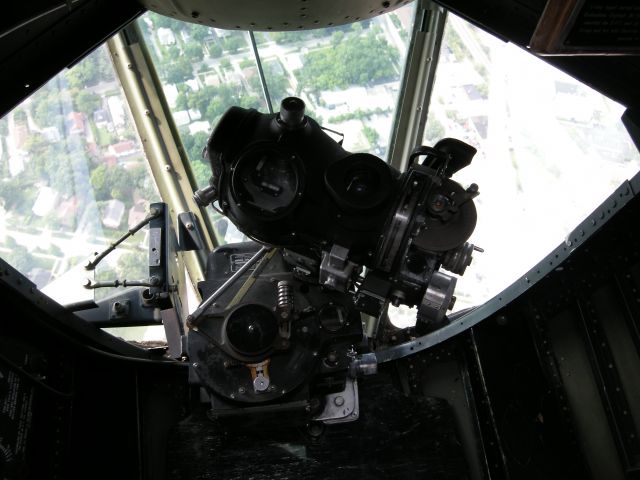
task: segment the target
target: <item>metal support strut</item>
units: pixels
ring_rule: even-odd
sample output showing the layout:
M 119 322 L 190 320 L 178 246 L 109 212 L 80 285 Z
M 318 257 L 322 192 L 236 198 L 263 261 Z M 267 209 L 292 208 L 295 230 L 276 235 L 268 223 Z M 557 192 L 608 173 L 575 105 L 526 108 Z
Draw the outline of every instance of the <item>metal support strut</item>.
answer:
M 187 325 L 192 326 L 197 325 L 198 320 L 207 309 L 239 278 L 255 264 L 264 257 L 271 248 L 263 246 L 260 250 L 247 261 L 243 266 L 224 282 L 221 286 L 202 302 L 194 312 L 187 317 Z

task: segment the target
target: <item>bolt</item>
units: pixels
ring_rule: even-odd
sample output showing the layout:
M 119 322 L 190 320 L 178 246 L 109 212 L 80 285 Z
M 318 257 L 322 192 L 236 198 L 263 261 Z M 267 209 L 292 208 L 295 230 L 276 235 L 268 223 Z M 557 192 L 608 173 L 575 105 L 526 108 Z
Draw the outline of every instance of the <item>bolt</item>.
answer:
M 240 394 L 244 394 L 245 393 L 245 389 L 244 387 L 240 387 L 238 390 L 238 391 Z
M 307 428 L 309 435 L 313 437 L 318 437 L 322 434 L 324 430 L 324 426 L 322 424 L 314 422 L 314 423 L 309 424 Z
M 151 116 L 151 114 L 150 110 L 146 110 L 145 109 L 144 114 L 149 117 Z
M 167 164 L 164 167 L 165 171 L 170 172 L 172 169 L 171 165 Z
M 192 222 L 187 222 L 189 223 L 185 223 L 187 224 L 185 225 L 188 230 L 193 230 L 194 228 L 194 226 Z
M 345 400 L 342 396 L 338 396 L 334 398 L 334 404 L 339 407 L 345 404 Z
M 193 368 L 196 368 L 200 365 L 196 362 L 194 362 L 192 365 Z

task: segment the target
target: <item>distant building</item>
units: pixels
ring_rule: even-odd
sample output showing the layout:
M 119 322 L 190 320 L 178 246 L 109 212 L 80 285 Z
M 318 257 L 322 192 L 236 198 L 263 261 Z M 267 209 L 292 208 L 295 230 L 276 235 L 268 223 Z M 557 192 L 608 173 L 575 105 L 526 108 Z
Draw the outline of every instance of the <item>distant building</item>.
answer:
M 163 89 L 167 102 L 170 108 L 174 109 L 176 107 L 176 103 L 179 93 L 176 85 L 170 84 L 164 84 Z
M 190 90 L 197 91 L 200 89 L 200 83 L 194 78 L 191 79 L 184 82 L 184 83 L 192 89 Z
M 53 126 L 48 127 L 42 128 L 41 133 L 45 138 L 48 142 L 55 143 L 59 142 L 61 140 L 61 136 L 59 131 L 57 127 Z
M 22 149 L 26 140 L 29 135 L 29 130 L 25 124 L 16 124 L 13 130 L 13 138 L 16 149 Z
M 321 96 L 322 100 L 327 107 L 331 109 L 336 107 L 345 106 L 347 111 L 352 110 L 348 107 L 351 105 L 371 105 L 366 88 L 362 87 L 351 87 L 343 90 L 329 91 L 322 91 Z M 373 108 L 378 105 L 372 105 Z
M 27 276 L 36 286 L 38 289 L 42 289 L 45 286 L 51 281 L 52 275 L 50 271 L 40 268 L 33 268 L 28 272 Z
M 146 200 L 142 199 L 136 202 L 133 207 L 129 208 L 128 219 L 128 227 L 131 228 L 143 220 L 146 216 L 146 210 L 148 203 Z
M 102 217 L 102 224 L 109 228 L 118 228 L 122 220 L 125 210 L 125 204 L 121 201 L 116 199 L 112 199 L 107 202 L 106 203 Z
M 115 155 L 111 154 L 106 154 L 108 155 L 103 155 L 102 160 L 105 164 L 111 167 L 117 165 L 117 158 Z
M 113 127 L 111 123 L 108 111 L 104 109 L 97 109 L 93 114 L 93 119 L 96 127 L 100 128 L 104 128 L 112 132 Z
M 129 140 L 124 141 L 113 144 L 108 146 L 108 152 L 119 160 L 130 156 L 136 154 L 139 150 L 135 142 Z
M 213 31 L 215 35 L 219 38 L 224 38 L 230 35 L 231 32 L 228 30 L 213 28 Z
M 76 134 L 79 135 L 85 135 L 85 115 L 80 112 L 70 112 L 66 118 L 66 127 L 69 134 L 72 135 Z
M 166 46 L 173 45 L 177 42 L 173 33 L 170 29 L 163 27 L 157 29 L 158 40 L 160 44 Z
M 74 220 L 76 216 L 79 206 L 77 197 L 73 196 L 69 198 L 60 202 L 56 209 L 56 213 L 59 221 L 68 226 L 73 226 Z
M 190 123 L 201 119 L 201 113 L 196 109 L 190 109 L 188 110 L 184 110 L 173 112 L 173 117 L 175 122 L 177 126 L 184 126 Z
M 190 123 L 190 119 L 188 111 L 184 110 L 179 111 L 173 112 L 173 117 L 176 125 L 179 126 L 184 126 Z
M 191 135 L 194 135 L 199 132 L 209 133 L 211 131 L 211 127 L 209 122 L 207 121 L 197 121 L 190 124 L 189 125 L 189 131 Z
M 58 192 L 52 188 L 44 186 L 39 189 L 38 195 L 32 207 L 32 211 L 36 216 L 43 217 L 49 213 L 55 207 L 58 197 Z
M 125 112 L 123 103 L 121 98 L 117 95 L 112 95 L 107 98 L 107 104 L 111 118 L 113 123 L 116 127 L 125 125 Z
M 220 77 L 215 73 L 207 73 L 204 78 L 204 81 L 205 85 L 212 86 L 218 86 L 221 84 Z

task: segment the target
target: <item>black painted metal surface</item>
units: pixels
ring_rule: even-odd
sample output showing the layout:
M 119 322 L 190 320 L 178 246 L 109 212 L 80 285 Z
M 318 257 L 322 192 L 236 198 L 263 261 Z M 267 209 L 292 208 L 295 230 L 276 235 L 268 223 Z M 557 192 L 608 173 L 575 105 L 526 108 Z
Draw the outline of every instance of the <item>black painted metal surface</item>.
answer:
M 640 327 L 640 241 L 635 226 L 640 214 L 640 198 L 634 197 L 605 224 L 535 285 L 477 327 L 472 331 L 476 366 L 482 367 L 483 374 L 478 377 L 486 386 L 486 397 L 491 403 L 500 445 L 505 453 L 508 476 L 520 478 L 634 478 L 640 470 L 640 454 L 638 436 L 640 421 Z M 611 198 L 604 208 L 612 208 Z
M 168 447 L 168 476 L 176 480 L 199 479 L 315 479 L 319 478 L 348 479 L 396 478 L 401 479 L 453 479 L 468 478 L 469 474 L 450 408 L 446 401 L 422 396 L 406 396 L 392 386 L 388 377 L 382 376 L 361 382 L 360 420 L 352 423 L 330 426 L 317 438 L 311 437 L 305 427 L 287 426 L 284 418 L 277 427 L 272 424 L 254 427 L 250 430 L 238 430 L 232 425 L 215 424 L 203 416 L 195 415 L 175 427 Z

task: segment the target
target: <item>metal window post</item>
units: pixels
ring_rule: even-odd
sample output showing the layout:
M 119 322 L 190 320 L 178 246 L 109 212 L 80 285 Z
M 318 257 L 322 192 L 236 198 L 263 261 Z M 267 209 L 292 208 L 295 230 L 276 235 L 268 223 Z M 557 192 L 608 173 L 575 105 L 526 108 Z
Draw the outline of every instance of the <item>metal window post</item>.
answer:
M 391 165 L 402 171 L 406 168 L 407 159 L 414 147 L 421 144 L 427 117 L 429 104 L 433 87 L 446 18 L 446 10 L 429 0 L 420 0 L 416 8 L 416 17 L 412 38 L 407 55 L 407 60 L 398 102 L 396 118 L 393 127 L 388 158 Z
M 206 244 L 203 251 L 192 251 L 180 252 L 176 261 L 182 261 L 188 272 L 195 289 L 197 282 L 204 279 L 205 263 L 206 255 L 215 245 L 212 227 L 205 211 L 194 202 L 192 195 L 195 185 L 190 168 L 186 165 L 188 161 L 163 93 L 161 84 L 152 65 L 138 25 L 134 22 L 107 42 L 108 47 L 118 76 L 127 100 L 153 176 L 163 201 L 169 205 L 171 222 L 177 226 L 178 214 L 189 211 L 194 213 L 202 226 Z
M 259 53 L 253 30 L 248 32 L 250 40 L 256 63 L 263 92 L 268 109 L 269 113 L 273 115 L 274 111 L 272 101 L 269 92 L 267 83 Z

